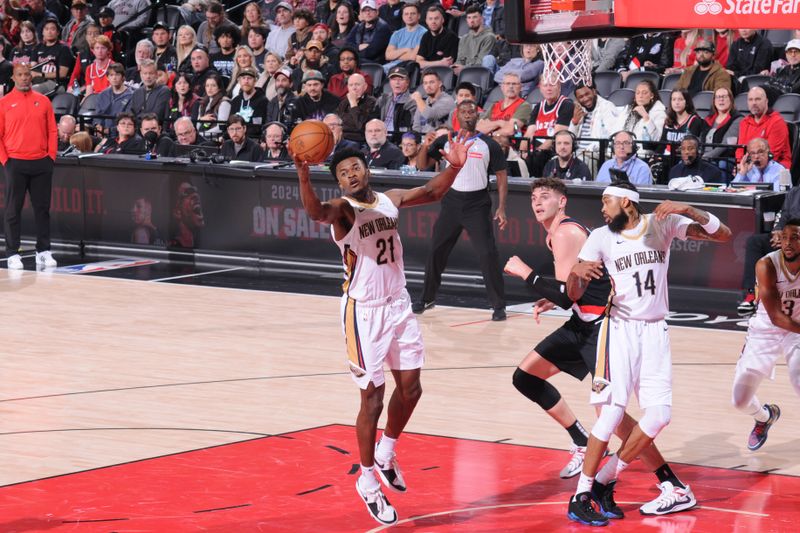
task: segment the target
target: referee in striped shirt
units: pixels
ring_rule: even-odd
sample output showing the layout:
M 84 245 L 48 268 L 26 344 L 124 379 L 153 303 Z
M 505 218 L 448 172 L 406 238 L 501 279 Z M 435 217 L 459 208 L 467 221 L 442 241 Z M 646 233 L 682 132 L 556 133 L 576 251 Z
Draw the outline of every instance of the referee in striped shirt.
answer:
M 441 211 L 433 229 L 432 248 L 426 264 L 423 294 L 421 300 L 412 304 L 412 311 L 418 315 L 434 306 L 437 292 L 450 254 L 465 229 L 479 259 L 488 298 L 493 310 L 492 321 L 501 321 L 506 319 L 503 275 L 493 231 L 492 202 L 489 192 L 489 175 L 494 174 L 497 180 L 498 204 L 494 217 L 501 231 L 506 226 L 507 162 L 501 148 L 491 137 L 476 131 L 478 116 L 476 103 L 472 100 L 464 100 L 457 105 L 456 113 L 462 132 L 469 135 L 467 142 L 469 149 L 467 162 L 459 172 L 450 190 L 441 201 Z M 430 133 L 417 154 L 417 168 L 426 168 L 442 158 L 441 151 L 449 140 L 446 135 L 433 140 Z

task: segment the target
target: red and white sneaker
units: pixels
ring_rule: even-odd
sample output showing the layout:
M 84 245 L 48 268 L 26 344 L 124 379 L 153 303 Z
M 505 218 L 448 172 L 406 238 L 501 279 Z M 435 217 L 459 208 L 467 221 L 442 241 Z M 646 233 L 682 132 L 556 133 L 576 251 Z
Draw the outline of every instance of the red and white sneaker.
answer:
M 571 458 L 565 467 L 560 472 L 560 478 L 565 479 L 571 478 L 579 474 L 581 471 L 586 451 L 587 448 L 573 444 L 570 449 Z
M 660 496 L 653 500 L 641 506 L 639 511 L 643 515 L 662 515 L 684 511 L 694 507 L 697 503 L 695 496 L 688 485 L 684 488 L 677 487 L 668 481 L 656 485 L 661 491 Z

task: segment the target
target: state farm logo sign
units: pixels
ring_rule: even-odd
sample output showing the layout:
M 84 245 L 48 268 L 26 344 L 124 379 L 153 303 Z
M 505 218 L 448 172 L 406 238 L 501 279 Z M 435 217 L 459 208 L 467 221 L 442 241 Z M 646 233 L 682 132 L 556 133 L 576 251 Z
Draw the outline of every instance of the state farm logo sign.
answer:
M 699 0 L 694 7 L 694 12 L 699 15 L 718 15 L 722 14 L 729 15 L 763 15 L 796 14 L 800 5 L 800 0 L 724 0 L 725 7 L 719 0 Z
M 696 14 L 701 15 L 709 14 L 716 15 L 721 14 L 723 6 L 719 2 L 715 0 L 701 0 L 694 6 L 694 10 Z

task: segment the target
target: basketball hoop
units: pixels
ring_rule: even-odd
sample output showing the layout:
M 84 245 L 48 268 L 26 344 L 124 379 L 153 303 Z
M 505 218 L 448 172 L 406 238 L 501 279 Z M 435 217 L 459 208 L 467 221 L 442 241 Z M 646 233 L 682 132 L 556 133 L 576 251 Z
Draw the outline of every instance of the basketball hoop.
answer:
M 544 63 L 543 80 L 553 83 L 558 82 L 562 84 L 570 82 L 574 84 L 583 83 L 589 85 L 592 80 L 592 60 L 591 55 L 592 45 L 591 40 L 574 40 L 572 41 L 542 43 L 541 47 Z

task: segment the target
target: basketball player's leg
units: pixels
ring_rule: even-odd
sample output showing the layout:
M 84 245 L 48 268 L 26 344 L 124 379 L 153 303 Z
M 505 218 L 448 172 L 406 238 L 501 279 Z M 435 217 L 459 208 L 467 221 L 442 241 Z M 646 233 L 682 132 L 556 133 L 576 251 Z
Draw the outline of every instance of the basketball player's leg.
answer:
M 423 293 L 419 303 L 424 304 L 434 303 L 441 282 L 442 274 L 446 267 L 449 256 L 457 243 L 462 231 L 460 208 L 461 204 L 460 199 L 454 198 L 449 194 L 442 199 L 442 206 L 439 216 L 434 224 L 432 238 L 431 250 L 426 263 Z M 423 307 L 417 312 L 424 312 Z
M 345 336 L 351 377 L 360 389 L 360 406 L 356 421 L 356 430 L 361 466 L 361 473 L 356 482 L 357 492 L 364 502 L 373 519 L 382 524 L 389 525 L 397 522 L 397 513 L 383 493 L 377 478 L 374 454 L 374 450 L 378 421 L 383 409 L 383 402 L 385 387 L 385 379 L 383 367 L 388 349 L 388 341 L 383 334 L 385 327 L 385 310 L 381 307 L 371 307 L 344 296 L 342 302 L 343 331 Z
M 424 361 L 424 347 L 418 323 L 410 308 L 410 298 L 405 294 L 387 308 L 392 324 L 398 324 L 384 335 L 391 339 L 386 358 L 386 362 L 394 376 L 395 388 L 389 401 L 386 427 L 381 438 L 376 447 L 375 461 L 378 468 L 377 472 L 386 486 L 397 492 L 405 492 L 407 488 L 396 458 L 395 446 L 412 415 L 422 395 L 422 388 L 420 378 L 421 368 Z
M 774 404 L 763 404 L 758 398 L 756 393 L 763 379 L 774 374 L 774 366 L 777 359 L 783 352 L 783 342 L 786 336 L 778 330 L 769 328 L 763 330 L 756 327 L 750 327 L 745 341 L 745 345 L 737 365 L 732 390 L 732 404 L 739 411 L 754 418 L 754 426 L 748 437 L 748 447 L 752 452 L 765 445 L 770 427 L 780 418 L 780 408 Z

